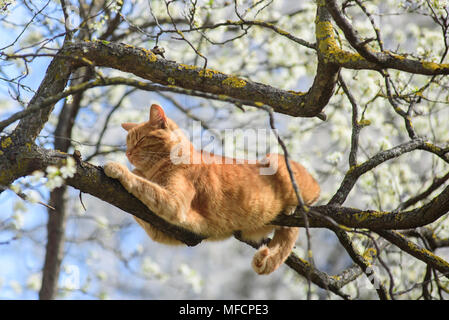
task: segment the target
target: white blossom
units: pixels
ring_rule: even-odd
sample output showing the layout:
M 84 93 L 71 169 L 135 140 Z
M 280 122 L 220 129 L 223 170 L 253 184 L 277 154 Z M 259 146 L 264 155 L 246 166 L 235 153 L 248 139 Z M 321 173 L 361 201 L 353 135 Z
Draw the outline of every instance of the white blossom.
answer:
M 27 288 L 34 291 L 38 291 L 40 289 L 41 285 L 41 274 L 39 273 L 34 273 L 29 276 L 26 283 L 27 284 Z
M 44 172 L 40 170 L 35 170 L 30 177 L 30 182 L 33 184 L 37 184 L 42 182 L 42 180 L 45 176 Z
M 144 258 L 141 265 L 142 271 L 145 274 L 150 277 L 155 277 L 161 281 L 166 281 L 169 277 L 167 273 L 162 272 L 161 267 L 154 261 L 149 257 L 147 256 L 148 257 L 144 257 Z
M 51 176 L 45 184 L 46 187 L 51 191 L 55 189 L 56 188 L 61 187 L 64 183 L 64 181 L 62 177 L 60 176 L 53 176 L 52 178 Z
M 41 198 L 39 193 L 35 190 L 29 189 L 24 192 L 26 196 L 26 200 L 27 200 L 33 203 L 37 203 L 37 202 L 41 201 Z
M 190 284 L 194 292 L 198 294 L 202 291 L 203 283 L 202 279 L 196 271 L 192 269 L 187 264 L 181 263 L 178 269 L 178 271 L 186 278 L 184 278 L 186 282 Z
M 76 172 L 76 165 L 75 161 L 72 157 L 68 157 L 66 163 L 66 165 L 60 168 L 60 172 L 61 174 L 64 179 L 73 177 Z
M 47 166 L 46 171 L 47 174 L 47 178 L 49 178 L 59 175 L 60 171 L 59 173 L 59 168 L 55 166 L 49 165 L 51 166 Z
M 15 280 L 11 280 L 9 283 L 9 285 L 13 291 L 17 294 L 21 294 L 23 290 L 22 286 L 19 282 Z
M 337 151 L 328 155 L 326 159 L 329 162 L 335 165 L 339 163 L 342 159 L 343 158 L 343 154 L 341 152 Z
M 100 228 L 104 229 L 108 228 L 109 224 L 108 219 L 106 217 L 102 216 L 95 216 L 95 220 Z
M 24 201 L 19 201 L 15 203 L 14 208 L 14 212 L 12 216 L 12 223 L 14 228 L 18 230 L 22 229 L 24 225 L 24 217 L 22 213 L 19 211 L 24 211 L 26 210 L 24 205 L 23 202 Z M 16 208 L 19 207 L 20 207 L 20 209 Z
M 0 15 L 8 15 L 11 9 L 15 4 L 16 0 L 0 0 Z

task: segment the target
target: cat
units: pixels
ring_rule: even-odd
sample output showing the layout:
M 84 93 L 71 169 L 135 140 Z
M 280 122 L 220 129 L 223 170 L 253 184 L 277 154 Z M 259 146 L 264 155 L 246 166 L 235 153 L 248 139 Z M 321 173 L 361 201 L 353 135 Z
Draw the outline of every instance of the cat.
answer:
M 281 211 L 288 214 L 293 213 L 298 203 L 286 166 L 284 156 L 270 153 L 263 162 L 251 163 L 196 150 L 187 138 L 180 131 L 176 123 L 167 117 L 161 106 L 154 104 L 150 108 L 149 120 L 143 123 L 123 123 L 122 127 L 128 132 L 126 140 L 127 146 L 126 156 L 135 169 L 131 172 L 124 165 L 114 162 L 107 163 L 104 168 L 106 175 L 118 179 L 127 190 L 141 201 L 152 211 L 167 221 L 213 240 L 219 240 L 227 238 L 239 231 L 243 239 L 260 243 L 274 230 L 274 235 L 268 244 L 261 245 L 252 260 L 252 268 L 259 274 L 268 274 L 274 271 L 287 259 L 297 239 L 299 228 L 274 226 L 269 224 Z M 315 179 L 298 163 L 290 161 L 304 203 L 309 205 L 315 202 L 319 196 L 320 188 Z M 173 245 L 182 243 L 148 224 L 139 218 L 135 218 L 153 240 L 161 243 Z M 184 150 L 190 162 L 173 163 L 173 150 Z M 277 171 L 270 175 L 262 175 L 259 170 L 268 166 L 273 161 L 277 161 Z

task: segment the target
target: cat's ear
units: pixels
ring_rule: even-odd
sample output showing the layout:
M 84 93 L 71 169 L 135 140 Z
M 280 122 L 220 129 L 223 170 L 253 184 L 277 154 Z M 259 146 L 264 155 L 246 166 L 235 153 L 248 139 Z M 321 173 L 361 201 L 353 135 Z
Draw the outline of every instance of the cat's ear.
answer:
M 124 130 L 128 131 L 133 128 L 138 124 L 135 123 L 122 123 L 121 125 L 123 129 L 126 129 Z
M 150 110 L 150 112 L 149 121 L 151 125 L 159 126 L 162 128 L 167 128 L 168 124 L 167 122 L 167 118 L 164 111 L 161 106 L 160 106 L 156 104 L 152 104 Z

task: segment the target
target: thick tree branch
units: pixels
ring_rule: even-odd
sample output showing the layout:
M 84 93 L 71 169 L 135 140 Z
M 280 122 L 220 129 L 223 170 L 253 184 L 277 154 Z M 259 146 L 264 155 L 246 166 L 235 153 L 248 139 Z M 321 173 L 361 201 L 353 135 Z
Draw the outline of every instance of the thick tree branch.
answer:
M 39 293 L 39 299 L 44 300 L 54 299 L 57 294 L 58 283 L 61 263 L 63 258 L 67 216 L 67 206 L 66 195 L 67 186 L 64 185 L 51 191 L 50 195 L 49 204 L 56 209 L 48 210 L 47 233 L 47 239 L 44 264 L 42 271 L 42 284 Z M 62 152 L 68 152 L 71 145 L 72 130 L 75 122 L 75 119 L 80 109 L 83 95 L 81 91 L 80 93 L 74 95 L 73 101 L 70 103 L 66 100 L 59 114 L 58 123 L 55 129 L 54 134 L 55 138 L 54 143 L 54 148 Z M 84 82 L 93 76 L 92 69 L 80 68 L 74 73 L 75 79 L 71 84 Z M 64 5 L 64 1 L 60 2 Z
M 308 93 L 287 91 L 239 77 L 226 74 L 216 70 L 202 68 L 190 65 L 181 64 L 158 57 L 149 50 L 132 46 L 104 41 L 96 41 L 92 42 L 81 42 L 69 45 L 64 48 L 62 54 L 80 58 L 72 61 L 75 68 L 84 64 L 82 57 L 97 66 L 108 67 L 131 73 L 143 78 L 160 84 L 225 96 L 237 99 L 270 105 L 277 112 L 300 117 L 312 117 L 319 116 L 320 112 L 327 104 L 331 96 L 336 80 L 336 73 L 339 68 L 328 69 L 324 65 L 320 67 L 314 84 Z
M 360 176 L 373 169 L 379 165 L 387 161 L 400 156 L 401 155 L 424 147 L 428 144 L 425 140 L 417 138 L 387 150 L 382 151 L 363 163 L 349 168 L 339 188 L 336 193 L 329 202 L 329 204 L 337 204 L 341 205 L 346 199 L 355 184 Z
M 25 109 L 14 114 L 4 120 L 0 121 L 0 131 L 14 122 L 57 102 L 62 99 L 71 95 L 86 91 L 86 90 L 97 87 L 123 85 L 133 87 L 145 91 L 170 92 L 214 100 L 231 103 L 239 106 L 246 105 L 256 107 L 260 107 L 263 105 L 259 102 L 255 102 L 247 100 L 242 100 L 223 95 L 217 95 L 198 91 L 190 89 L 185 89 L 172 86 L 165 86 L 123 77 L 118 77 L 106 78 L 102 77 L 91 81 L 87 81 L 67 88 L 65 90 L 54 95 L 41 100 L 39 104 L 34 104 Z
M 74 177 L 66 180 L 67 184 L 81 191 L 92 195 L 117 207 L 141 219 L 150 223 L 155 227 L 163 231 L 188 245 L 192 246 L 201 242 L 204 238 L 191 232 L 170 224 L 152 212 L 142 203 L 136 198 L 127 192 L 118 180 L 112 179 L 105 175 L 102 168 L 94 166 L 86 162 L 80 162 L 77 166 L 77 171 Z M 24 146 L 7 148 L 2 150 L 3 154 L 0 157 L 0 162 L 3 158 L 16 160 L 8 162 L 9 166 L 0 166 L 0 184 L 7 185 L 19 177 L 25 176 L 30 174 L 36 170 L 44 170 L 48 165 L 61 166 L 65 164 L 67 158 L 72 156 L 58 151 L 45 149 L 31 144 Z
M 416 258 L 424 262 L 429 266 L 443 273 L 444 276 L 449 279 L 449 263 L 440 257 L 428 250 L 419 246 L 413 242 L 409 240 L 400 233 L 395 231 L 378 230 L 377 233 L 381 236 L 397 246 L 398 247 Z
M 56 57 L 51 62 L 47 69 L 46 74 L 37 91 L 31 100 L 27 108 L 32 108 L 36 105 L 40 105 L 43 100 L 51 96 L 54 96 L 63 91 L 69 79 L 72 70 L 69 59 L 66 59 L 62 57 Z M 39 133 L 47 121 L 56 101 L 53 103 L 49 104 L 44 108 L 39 108 L 36 113 L 28 114 L 22 118 L 13 132 L 12 136 L 15 144 L 33 143 Z
M 86 162 L 80 162 L 77 166 L 77 171 L 74 177 L 66 180 L 67 184 L 83 192 L 88 193 L 150 223 L 162 231 L 191 246 L 201 243 L 204 237 L 170 224 L 152 212 L 136 198 L 127 192 L 119 182 L 106 176 L 101 167 L 93 166 Z M 388 212 L 362 211 L 355 209 L 329 205 L 312 207 L 312 211 L 316 211 L 340 224 L 348 227 L 376 229 L 406 229 L 425 225 L 434 221 L 449 211 L 449 186 L 443 192 L 427 204 L 422 207 L 407 212 Z M 56 151 L 44 149 L 37 146 L 28 144 L 20 147 L 3 148 L 1 158 L 14 159 L 7 168 L 1 171 L 0 184 L 10 180 L 9 174 L 18 177 L 28 175 L 35 170 L 43 170 L 49 165 L 61 166 L 65 164 L 66 160 L 70 155 Z M 341 286 L 360 274 L 360 270 L 356 272 L 347 272 L 343 281 L 339 278 L 332 277 L 313 269 L 311 281 L 323 288 L 327 288 L 336 293 Z M 303 214 L 298 212 L 291 216 L 280 215 L 272 224 L 288 226 L 304 226 Z M 293 255 L 285 263 L 302 275 L 310 271 L 308 263 Z M 318 215 L 310 214 L 309 219 L 310 227 L 317 227 L 336 228 L 328 220 Z
M 449 211 L 449 185 L 437 196 L 423 206 L 409 211 L 389 212 L 384 212 L 369 210 L 361 210 L 333 205 L 328 205 L 311 207 L 312 212 L 316 212 L 320 214 L 309 214 L 308 218 L 310 227 L 334 228 L 336 224 L 329 222 L 328 218 L 341 225 L 352 228 L 389 229 L 395 230 L 408 229 L 424 226 L 437 220 Z M 88 193 L 146 221 L 166 232 L 188 245 L 195 245 L 205 238 L 173 226 L 149 211 L 147 207 L 127 192 L 118 181 L 109 178 L 103 173 L 102 168 L 93 166 L 85 162 L 81 162 L 77 169 L 75 177 L 67 180 L 67 183 L 83 192 Z M 7 159 L 1 164 L 0 179 L 0 185 L 8 185 L 17 178 L 30 174 L 35 170 L 45 169 L 49 165 L 61 165 L 69 155 L 55 151 L 41 148 L 30 144 L 15 148 L 11 143 L 10 147 L 1 149 L 0 160 Z M 279 215 L 272 223 L 276 225 L 304 227 L 305 223 L 303 215 L 298 209 L 293 215 Z
M 396 54 L 388 51 L 378 52 L 371 48 L 358 34 L 351 23 L 348 21 L 339 8 L 336 0 L 324 0 L 325 5 L 334 20 L 343 32 L 346 38 L 354 49 L 359 53 L 353 54 L 342 50 L 337 46 L 333 45 L 330 49 L 335 51 L 329 56 L 333 61 L 335 58 L 346 65 L 345 58 L 349 58 L 354 65 L 373 64 L 369 69 L 379 69 L 390 68 L 416 74 L 429 75 L 449 74 L 449 64 L 443 64 L 419 60 L 410 59 L 403 55 Z M 332 26 L 327 25 L 323 25 L 323 28 L 332 28 Z
M 408 211 L 388 212 L 369 210 L 362 210 L 334 205 L 328 205 L 311 207 L 312 212 L 316 212 L 319 214 L 309 214 L 308 220 L 311 227 L 317 227 L 334 228 L 335 224 L 330 222 L 327 218 L 331 219 L 336 223 L 343 226 L 353 228 L 381 229 L 388 230 L 396 230 L 416 228 L 424 226 L 435 221 L 449 212 L 449 185 L 437 196 L 428 203 L 418 208 Z M 279 215 L 272 223 L 278 225 L 303 227 L 305 224 L 300 210 L 298 210 L 292 215 Z

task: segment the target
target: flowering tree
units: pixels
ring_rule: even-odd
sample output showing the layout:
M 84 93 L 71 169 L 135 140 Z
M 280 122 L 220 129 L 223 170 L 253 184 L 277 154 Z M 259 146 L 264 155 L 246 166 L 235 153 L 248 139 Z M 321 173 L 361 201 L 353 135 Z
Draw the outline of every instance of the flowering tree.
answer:
M 22 199 L 44 204 L 48 210 L 47 239 L 39 292 L 40 299 L 57 298 L 68 220 L 76 199 L 78 207 L 84 207 L 82 194 L 89 194 L 146 221 L 189 246 L 194 246 L 205 240 L 202 236 L 169 224 L 152 212 L 114 180 L 107 177 L 100 166 L 109 158 L 123 161 L 124 134 L 115 130 L 121 121 L 144 121 L 149 98 L 159 100 L 175 109 L 181 122 L 188 118 L 202 122 L 204 129 L 265 127 L 278 130 L 280 143 L 286 155 L 303 163 L 319 179 L 323 192 L 318 205 L 308 208 L 299 207 L 292 216 L 280 215 L 272 224 L 305 227 L 306 238 L 287 260 L 290 276 L 299 277 L 309 283 L 303 297 L 317 293 L 327 297 L 396 299 L 405 298 L 441 299 L 447 296 L 449 263 L 443 259 L 444 247 L 448 247 L 449 173 L 448 118 L 447 65 L 449 14 L 445 1 L 302 1 L 295 7 L 288 1 L 90 1 L 0 1 L 2 29 L 12 31 L 0 48 L 3 111 L 0 123 L 0 193 L 11 190 Z M 322 229 L 336 237 L 335 250 L 353 262 L 334 274 L 323 272 L 315 259 L 324 250 L 311 229 Z M 16 223 L 14 228 L 6 222 L 0 225 L 11 239 L 1 242 L 4 247 L 12 245 L 21 229 L 16 208 L 12 214 Z M 168 276 L 153 260 L 142 262 L 143 268 L 161 281 Z M 198 292 L 198 275 L 183 263 L 180 272 Z M 109 250 L 125 262 L 142 253 L 140 249 L 125 258 L 119 239 Z M 80 191 L 69 201 L 67 185 Z M 83 292 L 97 292 L 96 296 L 105 297 L 101 290 L 84 288 Z M 47 68 L 43 77 L 35 74 L 43 65 Z M 360 289 L 362 281 L 368 281 L 367 292 Z M 105 226 L 107 222 L 98 218 L 96 224 Z M 97 242 L 101 235 L 97 231 L 93 237 Z

